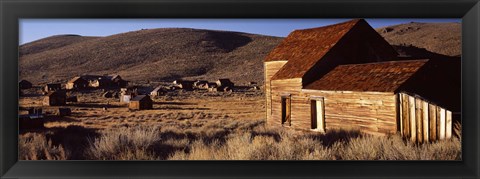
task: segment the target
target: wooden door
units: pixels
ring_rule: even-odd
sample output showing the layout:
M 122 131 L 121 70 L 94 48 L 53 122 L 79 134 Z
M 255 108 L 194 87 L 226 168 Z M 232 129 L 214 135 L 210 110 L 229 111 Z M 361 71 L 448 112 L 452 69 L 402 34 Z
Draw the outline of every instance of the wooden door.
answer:
M 291 124 L 291 100 L 289 96 L 282 96 L 281 102 L 282 110 L 282 122 L 281 120 L 282 125 L 286 123 L 286 124 L 290 126 Z
M 324 132 L 325 130 L 324 110 L 324 103 L 323 98 L 317 98 L 319 99 L 315 99 L 311 100 L 311 127 L 312 129 Z

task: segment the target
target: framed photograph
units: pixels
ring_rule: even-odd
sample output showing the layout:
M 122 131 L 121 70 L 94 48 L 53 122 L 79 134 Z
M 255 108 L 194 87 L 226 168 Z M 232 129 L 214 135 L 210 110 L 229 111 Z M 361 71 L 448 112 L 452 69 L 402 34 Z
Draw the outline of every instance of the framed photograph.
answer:
M 479 1 L 432 1 L 417 3 L 406 1 L 331 2 L 319 1 L 292 2 L 278 1 L 267 2 L 233 1 L 180 2 L 80 1 L 6 1 L 1 4 L 2 73 L 1 80 L 1 175 L 6 178 L 53 177 L 67 178 L 124 177 L 189 178 L 193 177 L 246 178 L 282 177 L 343 178 L 399 177 L 478 178 L 478 83 Z

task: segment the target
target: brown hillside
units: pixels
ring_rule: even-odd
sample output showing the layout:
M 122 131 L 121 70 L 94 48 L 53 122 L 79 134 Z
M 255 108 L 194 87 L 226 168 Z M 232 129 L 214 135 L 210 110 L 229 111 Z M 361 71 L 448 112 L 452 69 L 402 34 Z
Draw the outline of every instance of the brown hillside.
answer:
M 73 76 L 88 73 L 97 74 L 118 73 L 126 79 L 136 81 L 155 80 L 171 80 L 182 77 L 212 80 L 225 77 L 238 82 L 245 82 L 252 81 L 263 82 L 263 60 L 267 53 L 279 43 L 282 38 L 233 32 L 177 28 L 167 28 L 136 31 L 74 42 L 70 41 L 71 36 L 58 36 L 53 39 L 65 42 L 73 42 L 69 45 L 65 45 L 40 52 L 38 44 L 47 44 L 49 43 L 40 43 L 46 40 L 51 41 L 52 37 L 20 46 L 20 78 L 28 79 L 36 83 L 43 83 L 58 80 L 64 81 Z
M 409 45 L 421 48 L 425 48 L 428 51 L 444 55 L 453 56 L 461 56 L 461 23 L 422 23 L 412 22 L 412 23 L 396 25 L 376 29 L 389 43 L 393 45 L 404 46 L 409 46 Z
M 233 32 L 178 28 L 161 29 L 141 30 L 104 37 L 84 37 L 76 35 L 58 35 L 39 40 L 20 46 L 20 78 L 30 80 L 36 84 L 49 82 L 58 80 L 65 81 L 73 76 L 87 73 L 98 74 L 117 73 L 128 80 L 137 81 L 149 81 L 171 80 L 183 77 L 191 79 L 201 79 L 214 80 L 218 78 L 230 78 L 235 82 L 241 83 L 250 81 L 263 82 L 263 59 L 284 38 Z M 453 56 L 461 55 L 461 23 L 411 23 L 380 28 L 376 30 L 402 54 L 422 58 L 445 58 L 441 54 Z
M 62 47 L 79 42 L 94 39 L 98 37 L 88 37 L 76 35 L 55 35 L 57 36 L 53 36 L 35 41 L 20 46 L 20 56 L 25 55 L 37 53 Z

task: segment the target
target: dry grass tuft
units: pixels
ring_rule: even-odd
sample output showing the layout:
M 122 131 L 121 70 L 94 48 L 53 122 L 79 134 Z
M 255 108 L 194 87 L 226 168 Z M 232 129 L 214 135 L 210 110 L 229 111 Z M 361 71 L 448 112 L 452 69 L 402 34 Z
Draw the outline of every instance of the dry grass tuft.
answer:
M 19 135 L 19 159 L 22 160 L 67 160 L 69 156 L 61 145 L 57 146 L 53 145 L 51 140 L 46 139 L 45 135 L 29 133 L 30 134 Z
M 267 128 L 262 120 L 241 121 L 233 119 L 219 119 L 201 120 L 191 120 L 192 124 L 187 125 L 180 121 L 169 123 L 161 127 L 141 125 L 105 130 L 100 135 L 90 139 L 84 153 L 84 159 L 97 160 L 461 160 L 461 139 L 456 137 L 447 140 L 424 144 L 413 144 L 398 135 L 393 135 L 381 137 L 362 134 L 355 130 L 331 130 L 326 133 L 306 132 L 300 132 L 283 128 Z M 42 135 L 33 135 L 29 137 L 23 135 L 20 140 L 21 158 L 30 160 L 43 159 L 70 159 L 61 146 L 54 146 Z
M 96 160 L 149 160 L 156 159 L 154 151 L 148 150 L 159 140 L 158 132 L 158 128 L 154 127 L 137 127 L 135 128 L 124 128 L 108 130 L 102 133 L 100 137 L 89 141 L 90 146 L 87 150 L 87 155 L 89 159 Z

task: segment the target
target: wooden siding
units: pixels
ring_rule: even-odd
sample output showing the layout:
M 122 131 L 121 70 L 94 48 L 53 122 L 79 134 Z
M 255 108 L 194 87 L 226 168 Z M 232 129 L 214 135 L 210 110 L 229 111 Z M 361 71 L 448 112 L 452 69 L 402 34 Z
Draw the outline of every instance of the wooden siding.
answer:
M 282 96 L 290 96 L 291 112 L 291 126 L 294 127 L 298 125 L 296 120 L 294 120 L 296 114 L 298 110 L 295 108 L 298 104 L 298 96 L 302 87 L 301 77 L 295 79 L 279 80 L 275 80 L 271 81 L 271 87 L 270 85 L 271 94 L 270 99 L 271 97 L 271 114 L 270 118 L 267 118 L 267 123 L 270 125 L 281 125 L 282 113 L 282 109 L 281 102 Z M 305 112 L 309 113 L 310 108 Z
M 271 117 L 267 122 L 269 126 L 276 126 L 281 125 L 282 110 L 281 102 L 282 96 L 289 95 L 291 100 L 291 125 L 284 125 L 292 128 L 306 130 L 311 129 L 312 123 L 311 104 L 311 100 L 320 97 L 324 97 L 324 111 L 325 131 L 342 128 L 347 129 L 357 129 L 368 134 L 379 135 L 384 135 L 390 133 L 396 133 L 397 129 L 396 116 L 396 97 L 393 92 L 360 92 L 338 91 L 302 90 L 302 82 L 299 77 L 298 79 L 280 80 L 273 80 L 271 85 L 272 109 L 272 113 Z
M 399 121 L 402 125 L 401 135 L 405 137 L 410 139 L 410 141 L 415 142 L 421 143 L 451 138 L 452 134 L 452 112 L 434 104 L 432 104 L 418 97 L 411 96 L 407 94 L 403 93 L 399 93 L 399 100 L 400 108 L 399 114 L 400 118 Z
M 395 133 L 397 130 L 395 97 L 394 93 L 386 92 L 361 92 L 339 91 L 301 90 L 306 94 L 302 100 L 308 101 L 308 98 L 315 97 L 324 97 L 325 128 L 327 131 L 332 129 L 339 128 L 359 129 L 362 132 L 375 135 L 384 135 L 390 133 Z M 310 108 L 309 104 L 303 105 L 304 104 L 293 107 L 299 111 L 306 110 L 306 113 L 298 112 L 296 113 L 302 113 L 296 115 L 297 118 L 292 118 L 292 124 L 294 120 L 300 120 L 300 117 L 305 119 L 307 123 L 310 122 L 310 114 L 308 108 Z M 292 111 L 294 117 L 296 111 Z
M 269 62 L 265 62 L 264 65 L 265 85 L 266 106 L 266 114 L 267 122 L 271 120 L 272 107 L 271 104 L 271 89 L 270 80 L 272 77 L 287 61 L 273 61 Z

